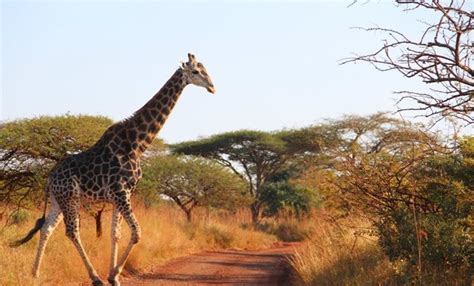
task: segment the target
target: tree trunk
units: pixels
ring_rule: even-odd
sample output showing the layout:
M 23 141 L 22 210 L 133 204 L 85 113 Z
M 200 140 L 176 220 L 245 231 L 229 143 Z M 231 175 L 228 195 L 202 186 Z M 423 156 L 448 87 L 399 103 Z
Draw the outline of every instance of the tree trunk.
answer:
M 185 210 L 186 216 L 187 221 L 190 223 L 192 222 L 192 211 L 190 208 L 189 210 Z
M 261 215 L 261 209 L 260 205 L 256 202 L 255 202 L 250 205 L 250 206 L 252 217 L 252 222 L 255 226 L 256 225 L 259 223 Z

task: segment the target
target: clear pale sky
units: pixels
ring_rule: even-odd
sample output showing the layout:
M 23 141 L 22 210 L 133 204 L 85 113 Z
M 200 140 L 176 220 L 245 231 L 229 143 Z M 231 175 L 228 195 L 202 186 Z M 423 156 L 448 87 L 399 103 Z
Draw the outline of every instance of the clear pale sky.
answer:
M 355 26 L 370 26 L 375 25 L 396 28 L 415 36 L 422 26 L 416 19 L 430 20 L 431 15 L 404 12 L 389 1 L 374 1 L 345 8 L 352 1 L 306 1 L 302 2 L 218 1 L 102 1 L 29 2 L 21 1 L 1 1 L 1 70 L 2 71 L 0 121 L 43 115 L 78 114 L 105 115 L 116 121 L 129 116 L 155 94 L 186 58 L 187 52 L 193 52 L 206 67 L 218 91 L 214 96 L 195 86 L 187 87 L 159 136 L 169 142 L 187 140 L 220 132 L 245 128 L 267 130 L 307 126 L 326 118 L 337 118 L 345 114 L 367 115 L 379 111 L 393 111 L 396 97 L 392 91 L 423 88 L 423 84 L 416 80 L 406 80 L 396 73 L 381 73 L 366 64 L 339 65 L 338 60 L 356 53 L 370 52 L 380 46 L 380 35 L 349 29 Z

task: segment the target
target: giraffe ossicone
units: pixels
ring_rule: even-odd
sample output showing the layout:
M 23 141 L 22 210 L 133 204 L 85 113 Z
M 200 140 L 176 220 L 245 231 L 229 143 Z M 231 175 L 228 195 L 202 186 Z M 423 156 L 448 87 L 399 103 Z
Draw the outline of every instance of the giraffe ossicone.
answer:
M 45 208 L 43 217 L 38 220 L 34 228 L 23 238 L 13 243 L 12 246 L 18 246 L 30 240 L 36 232 L 40 231 L 40 239 L 36 257 L 33 267 L 33 275 L 37 278 L 46 245 L 50 236 L 63 217 L 65 225 L 67 237 L 73 242 L 83 261 L 94 285 L 104 285 L 90 261 L 81 243 L 79 228 L 79 212 L 82 203 L 109 203 L 113 205 L 112 226 L 111 236 L 112 242 L 111 256 L 108 280 L 112 285 L 120 285 L 118 278 L 133 247 L 140 240 L 141 230 L 132 209 L 130 198 L 142 174 L 140 166 L 140 159 L 164 124 L 184 88 L 190 84 L 197 85 L 214 94 L 215 89 L 211 79 L 205 68 L 192 54 L 188 54 L 188 61 L 182 64 L 160 90 L 141 108 L 135 112 L 132 116 L 109 127 L 98 141 L 89 149 L 77 154 L 71 155 L 56 164 L 49 174 L 45 188 Z M 118 257 L 118 242 L 120 238 L 122 219 L 126 221 L 131 231 L 130 240 L 122 255 Z M 51 207 L 46 217 L 47 201 L 51 200 Z

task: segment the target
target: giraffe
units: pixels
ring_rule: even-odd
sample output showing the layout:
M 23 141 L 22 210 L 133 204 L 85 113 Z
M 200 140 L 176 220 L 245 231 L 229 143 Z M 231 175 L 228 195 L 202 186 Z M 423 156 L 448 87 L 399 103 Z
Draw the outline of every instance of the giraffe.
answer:
M 110 264 L 108 280 L 112 285 L 120 285 L 119 276 L 128 257 L 134 246 L 141 239 L 141 230 L 132 209 L 130 198 L 142 174 L 140 166 L 140 159 L 145 151 L 150 145 L 165 122 L 183 90 L 189 83 L 206 88 L 209 93 L 215 93 L 214 86 L 205 68 L 192 54 L 188 54 L 188 61 L 182 64 L 160 90 L 141 108 L 130 117 L 114 124 L 108 128 L 99 140 L 89 149 L 81 153 L 71 155 L 56 164 L 49 174 L 45 188 L 45 204 L 43 216 L 36 223 L 33 229 L 23 238 L 15 242 L 10 246 L 15 247 L 27 242 L 40 230 L 40 238 L 37 253 L 33 267 L 33 276 L 38 277 L 41 262 L 48 239 L 62 218 L 65 224 L 66 236 L 72 241 L 84 263 L 93 285 L 104 285 L 90 261 L 81 243 L 79 228 L 79 211 L 82 204 L 87 203 L 109 203 L 113 205 L 111 238 L 112 242 Z M 130 240 L 122 255 L 118 258 L 118 245 L 121 235 L 121 223 L 122 219 L 126 221 L 131 231 Z M 48 198 L 51 202 L 50 211 L 46 217 Z

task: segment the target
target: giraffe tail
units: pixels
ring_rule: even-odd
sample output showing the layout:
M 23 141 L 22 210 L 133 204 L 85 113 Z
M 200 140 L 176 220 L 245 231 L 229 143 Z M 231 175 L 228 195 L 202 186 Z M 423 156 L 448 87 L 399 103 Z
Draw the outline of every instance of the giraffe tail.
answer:
M 44 207 L 43 216 L 37 220 L 34 227 L 22 238 L 13 242 L 8 246 L 16 248 L 32 239 L 36 233 L 40 230 L 45 223 L 46 219 L 45 220 L 49 194 L 48 188 L 48 183 L 46 183 L 45 194 L 45 200 Z
M 101 237 L 102 233 L 102 223 L 101 219 L 102 213 L 104 209 L 104 206 L 102 209 L 97 212 L 94 216 L 96 224 L 96 235 L 99 239 Z

